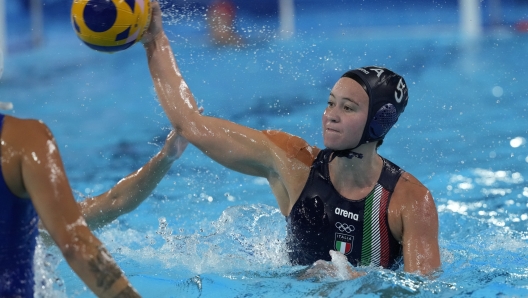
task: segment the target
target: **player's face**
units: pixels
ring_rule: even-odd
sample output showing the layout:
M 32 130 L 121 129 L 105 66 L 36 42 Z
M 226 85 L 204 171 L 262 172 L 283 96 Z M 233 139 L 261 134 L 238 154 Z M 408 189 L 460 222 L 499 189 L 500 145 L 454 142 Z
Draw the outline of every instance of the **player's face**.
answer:
M 325 147 L 335 150 L 342 150 L 355 147 L 359 143 L 368 117 L 369 99 L 367 94 L 359 83 L 349 78 L 341 78 L 336 83 L 330 93 L 327 107 L 322 117 L 323 127 L 323 135 Z

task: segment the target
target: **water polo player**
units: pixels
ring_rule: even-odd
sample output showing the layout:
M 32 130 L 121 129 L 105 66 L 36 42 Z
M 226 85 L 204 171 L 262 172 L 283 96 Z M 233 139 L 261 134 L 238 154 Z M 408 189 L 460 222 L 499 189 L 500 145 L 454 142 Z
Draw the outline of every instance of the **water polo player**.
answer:
M 159 153 L 140 169 L 121 180 L 110 190 L 100 195 L 77 203 L 74 198 L 55 139 L 45 124 L 40 121 L 29 119 L 22 119 L 0 113 L 0 201 L 2 205 L 0 212 L 0 297 L 36 297 L 35 288 L 46 286 L 42 284 L 35 284 L 33 260 L 39 232 L 39 220 L 63 254 L 65 259 L 72 269 L 93 293 L 99 297 L 140 297 L 100 241 L 89 229 L 103 226 L 123 214 L 131 211 L 147 198 L 172 165 L 185 149 L 188 142 L 178 134 L 171 132 Z M 12 104 L 8 102 L 0 102 L 0 109 L 12 108 Z M 0 78 L 3 70 L 2 52 L 0 49 Z
M 352 265 L 393 267 L 402 256 L 405 271 L 429 274 L 440 267 L 437 211 L 432 195 L 417 179 L 377 153 L 377 148 L 405 108 L 408 98 L 407 86 L 403 78 L 390 70 L 380 67 L 364 67 L 349 71 L 339 78 L 330 93 L 327 107 L 322 115 L 324 144 L 326 149 L 320 150 L 298 137 L 279 131 L 259 131 L 221 119 L 199 115 L 196 103 L 177 66 L 169 41 L 163 31 L 159 5 L 154 2 L 151 24 L 143 39 L 151 74 L 159 100 L 174 128 L 199 149 L 220 164 L 239 172 L 266 178 L 288 223 L 287 245 L 292 264 L 308 265 L 320 260 L 331 260 L 330 251 L 340 251 Z

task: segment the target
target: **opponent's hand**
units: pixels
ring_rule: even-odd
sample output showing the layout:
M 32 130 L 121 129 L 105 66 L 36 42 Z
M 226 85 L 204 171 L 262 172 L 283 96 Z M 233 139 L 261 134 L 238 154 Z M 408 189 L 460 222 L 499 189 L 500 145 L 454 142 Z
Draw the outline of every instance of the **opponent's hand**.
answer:
M 142 44 L 146 44 L 150 42 L 155 39 L 157 35 L 162 33 L 163 31 L 162 20 L 162 13 L 158 2 L 156 1 L 152 1 L 151 4 L 151 19 L 150 24 L 146 31 L 144 33 L 141 39 Z
M 182 155 L 188 144 L 188 141 L 184 137 L 180 135 L 174 130 L 172 130 L 167 137 L 165 144 L 161 152 L 171 161 L 178 159 Z
M 171 161 L 178 159 L 182 155 L 186 148 L 189 142 L 182 136 L 173 129 L 169 134 L 162 149 L 162 153 Z M 204 110 L 202 106 L 198 110 L 201 115 Z

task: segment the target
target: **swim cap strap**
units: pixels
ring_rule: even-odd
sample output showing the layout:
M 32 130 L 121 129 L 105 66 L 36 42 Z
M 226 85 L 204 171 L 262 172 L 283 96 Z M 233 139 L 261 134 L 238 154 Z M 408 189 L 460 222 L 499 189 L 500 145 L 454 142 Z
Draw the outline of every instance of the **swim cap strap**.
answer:
M 333 150 L 333 153 L 331 158 L 330 159 L 330 163 L 334 158 L 339 157 L 345 157 L 349 159 L 351 159 L 355 157 L 359 159 L 361 159 L 363 158 L 363 154 L 352 151 L 352 149 L 348 149 L 344 150 Z

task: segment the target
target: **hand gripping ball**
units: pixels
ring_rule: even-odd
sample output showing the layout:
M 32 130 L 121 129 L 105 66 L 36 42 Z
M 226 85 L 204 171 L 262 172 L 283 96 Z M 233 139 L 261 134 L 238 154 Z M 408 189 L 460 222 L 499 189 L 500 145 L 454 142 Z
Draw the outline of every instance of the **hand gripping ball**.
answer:
M 71 14 L 71 19 L 73 27 L 77 35 L 86 45 L 95 50 L 105 52 L 117 52 L 128 48 L 141 39 L 143 34 L 150 24 L 151 12 L 150 0 L 74 0 L 72 5 Z

